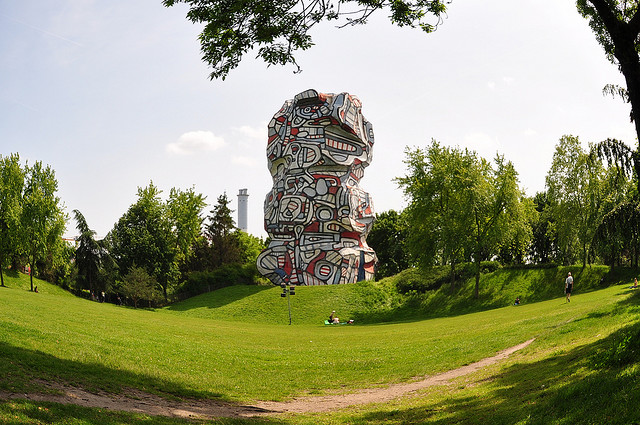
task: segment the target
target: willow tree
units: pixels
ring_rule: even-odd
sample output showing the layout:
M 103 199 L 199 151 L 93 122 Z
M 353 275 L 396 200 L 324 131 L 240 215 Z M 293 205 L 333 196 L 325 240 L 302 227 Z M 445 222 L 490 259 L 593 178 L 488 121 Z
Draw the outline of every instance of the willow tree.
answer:
M 549 210 L 553 218 L 559 249 L 566 264 L 571 264 L 579 258 L 584 266 L 590 261 L 594 236 L 603 216 L 613 207 L 612 203 L 619 203 L 622 199 L 623 193 L 616 187 L 610 185 L 607 171 L 601 161 L 591 155 L 583 149 L 577 136 L 564 135 L 557 144 L 550 169 L 546 177 L 547 193 L 549 204 Z
M 407 247 L 415 262 L 424 267 L 436 265 L 449 265 L 451 269 L 450 289 L 453 294 L 455 288 L 455 267 L 463 260 L 466 248 L 470 247 L 469 230 L 473 224 L 468 209 L 470 201 L 469 197 L 470 191 L 477 180 L 477 159 L 474 153 L 467 150 L 454 149 L 442 146 L 434 140 L 427 149 L 415 148 L 405 150 L 405 161 L 408 171 L 408 175 L 396 179 L 408 201 L 406 212 L 408 230 Z
M 634 124 L 637 138 L 640 138 L 640 55 L 640 16 L 637 0 L 577 0 L 578 11 L 586 18 L 599 43 L 603 48 L 607 59 L 618 67 L 625 79 L 626 87 L 617 86 L 610 84 L 604 87 L 603 92 L 618 96 L 631 105 L 630 118 Z M 636 145 L 633 149 L 621 141 L 613 139 L 608 139 L 595 146 L 600 157 L 614 163 L 624 172 L 635 172 L 636 178 L 640 173 L 640 150 L 636 139 Z M 640 179 L 636 183 L 640 194 Z
M 622 223 L 635 223 L 634 212 L 639 201 L 640 187 L 640 148 L 638 141 L 640 134 L 640 15 L 638 0 L 577 0 L 578 11 L 588 20 L 591 28 L 609 60 L 618 67 L 625 79 L 626 87 L 611 85 L 604 86 L 604 92 L 620 97 L 631 106 L 630 117 L 635 127 L 637 139 L 634 148 L 619 140 L 607 139 L 594 146 L 593 153 L 613 164 L 623 178 L 629 176 L 635 180 L 637 190 L 631 205 L 620 205 L 602 219 L 602 228 L 597 233 L 601 238 L 620 227 Z M 621 228 L 615 233 L 619 234 L 625 230 Z M 633 215 L 623 217 L 628 213 Z

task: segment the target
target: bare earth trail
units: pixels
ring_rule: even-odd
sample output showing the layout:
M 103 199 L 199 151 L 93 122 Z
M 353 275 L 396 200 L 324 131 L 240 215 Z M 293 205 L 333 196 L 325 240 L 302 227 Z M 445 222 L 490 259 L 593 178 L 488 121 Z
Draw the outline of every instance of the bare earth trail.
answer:
M 133 412 L 161 416 L 188 418 L 241 417 L 263 416 L 284 413 L 301 413 L 324 412 L 356 405 L 386 402 L 428 387 L 445 384 L 452 379 L 467 375 L 500 361 L 531 344 L 535 339 L 530 340 L 502 351 L 493 356 L 459 368 L 428 377 L 417 382 L 394 384 L 385 388 L 365 389 L 354 393 L 314 397 L 302 397 L 284 402 L 259 402 L 254 405 L 240 405 L 207 400 L 173 401 L 154 395 L 135 390 L 129 390 L 121 395 L 102 393 L 91 393 L 79 388 L 41 381 L 40 384 L 63 393 L 58 395 L 46 394 L 0 393 L 0 399 L 25 399 L 35 401 L 44 401 L 121 411 Z

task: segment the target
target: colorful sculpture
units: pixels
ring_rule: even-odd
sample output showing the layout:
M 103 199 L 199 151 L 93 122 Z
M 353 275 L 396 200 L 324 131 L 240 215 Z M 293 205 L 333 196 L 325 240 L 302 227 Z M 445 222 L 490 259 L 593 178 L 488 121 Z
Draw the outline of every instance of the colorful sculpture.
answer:
M 265 228 L 271 239 L 269 246 L 262 252 L 257 261 L 258 270 L 277 285 L 323 285 L 349 283 L 372 278 L 377 259 L 375 253 L 365 242 L 375 218 L 371 199 L 368 193 L 360 189 L 359 182 L 372 159 L 372 149 L 374 141 L 372 125 L 362 116 L 360 99 L 347 93 L 329 94 L 308 90 L 285 102 L 269 123 L 267 152 L 268 166 L 273 179 L 273 187 L 266 197 L 264 206 Z

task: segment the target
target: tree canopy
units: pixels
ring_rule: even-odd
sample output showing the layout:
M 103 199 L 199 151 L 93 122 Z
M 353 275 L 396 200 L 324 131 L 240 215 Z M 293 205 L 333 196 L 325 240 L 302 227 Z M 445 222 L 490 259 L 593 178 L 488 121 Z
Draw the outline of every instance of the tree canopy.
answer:
M 407 149 L 405 162 L 408 167 L 408 175 L 397 179 L 408 200 L 409 251 L 424 265 L 451 264 L 451 290 L 454 291 L 455 264 L 465 259 L 471 259 L 476 265 L 476 298 L 478 294 L 480 262 L 497 254 L 501 246 L 514 240 L 516 235 L 529 240 L 527 232 L 532 205 L 524 200 L 524 195 L 518 186 L 517 174 L 512 164 L 499 155 L 494 159 L 495 167 L 472 151 L 442 146 L 435 141 L 426 149 Z
M 172 281 L 172 277 L 175 272 L 174 261 L 176 253 L 176 245 L 171 231 L 172 227 L 168 217 L 166 208 L 160 197 L 161 192 L 152 182 L 145 188 L 138 188 L 138 199 L 119 220 L 111 232 L 113 254 L 123 276 L 135 267 L 142 268 L 159 283 L 166 298 L 168 287 Z
M 297 50 L 307 50 L 314 44 L 310 34 L 311 27 L 323 21 L 333 21 L 339 26 L 365 24 L 370 16 L 377 11 L 386 10 L 389 14 L 390 21 L 399 26 L 419 27 L 426 32 L 432 32 L 441 21 L 450 0 L 314 0 L 307 2 L 299 0 L 230 0 L 226 1 L 208 0 L 163 0 L 163 5 L 169 7 L 179 3 L 185 3 L 190 7 L 186 17 L 194 23 L 204 23 L 205 26 L 199 37 L 203 61 L 212 68 L 210 79 L 220 78 L 225 79 L 229 72 L 239 65 L 243 55 L 255 48 L 258 56 L 269 65 L 280 65 L 293 64 L 300 71 L 294 55 Z
M 4 157 L 0 154 L 0 286 L 4 286 L 3 267 L 12 256 L 19 252 L 19 238 L 20 220 L 22 208 L 22 192 L 24 184 L 24 172 L 20 164 L 19 154 L 12 154 Z
M 640 136 L 640 121 L 637 116 L 640 111 L 640 58 L 638 54 L 640 50 L 640 17 L 637 0 L 577 0 L 577 7 L 582 16 L 589 20 L 589 24 L 597 39 L 603 48 L 607 57 L 612 63 L 617 64 L 625 79 L 627 87 L 623 88 L 609 85 L 604 88 L 606 92 L 620 95 L 623 99 L 631 104 L 631 120 L 634 121 L 637 135 Z
M 84 281 L 92 293 L 95 289 L 93 285 L 97 282 L 100 265 L 102 258 L 106 253 L 104 249 L 99 242 L 95 240 L 95 231 L 90 229 L 84 216 L 77 208 L 73 213 L 77 224 L 76 229 L 81 233 L 76 239 L 77 246 L 75 252 L 75 260 L 78 271 L 78 278 Z
M 64 207 L 60 199 L 56 194 L 58 186 L 54 170 L 49 166 L 44 166 L 40 161 L 36 161 L 33 166 L 25 165 L 25 172 L 26 179 L 23 193 L 20 225 L 21 233 L 19 240 L 22 244 L 25 255 L 32 271 L 31 276 L 31 290 L 33 290 L 33 271 L 38 261 L 43 260 L 48 256 L 56 257 L 62 247 L 62 235 L 65 229 L 67 217 L 64 212 Z
M 217 198 L 217 203 L 211 211 L 211 215 L 207 217 L 208 222 L 205 227 L 205 234 L 210 242 L 210 254 L 213 267 L 218 267 L 224 264 L 235 263 L 239 263 L 241 254 L 239 241 L 235 234 L 235 223 L 231 215 L 232 211 L 229 207 L 230 201 L 225 193 Z
M 410 232 L 406 223 L 406 214 L 397 212 L 393 210 L 389 210 L 378 214 L 370 232 L 367 237 L 367 242 L 375 251 L 378 258 L 378 265 L 376 271 L 376 278 L 381 278 L 394 275 L 404 270 L 410 266 L 411 262 L 408 250 L 406 244 L 407 237 Z

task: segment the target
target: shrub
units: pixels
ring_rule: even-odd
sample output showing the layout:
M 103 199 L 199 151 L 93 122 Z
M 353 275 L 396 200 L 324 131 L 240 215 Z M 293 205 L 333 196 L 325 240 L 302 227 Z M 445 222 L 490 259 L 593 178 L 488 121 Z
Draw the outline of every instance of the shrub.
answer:
M 396 286 L 399 292 L 404 294 L 411 293 L 425 293 L 425 292 L 439 289 L 442 285 L 447 284 L 451 281 L 451 270 L 450 266 L 435 266 L 426 270 L 415 268 L 406 270 L 397 275 Z M 475 275 L 475 264 L 471 263 L 462 263 L 455 268 L 455 282 L 467 280 Z M 491 273 L 502 267 L 499 263 L 493 261 L 481 262 L 481 274 Z
M 257 284 L 259 281 L 257 268 L 253 262 L 245 265 L 231 264 L 226 264 L 212 271 L 208 271 L 194 272 L 190 273 L 186 281 L 175 291 L 179 294 L 192 296 L 234 285 L 246 285 Z
M 539 264 L 533 263 L 529 264 L 517 264 L 506 266 L 504 266 L 504 268 L 509 269 L 513 269 L 517 270 L 524 269 L 522 270 L 539 269 L 547 269 L 558 268 L 558 264 L 554 263 L 541 263 Z

